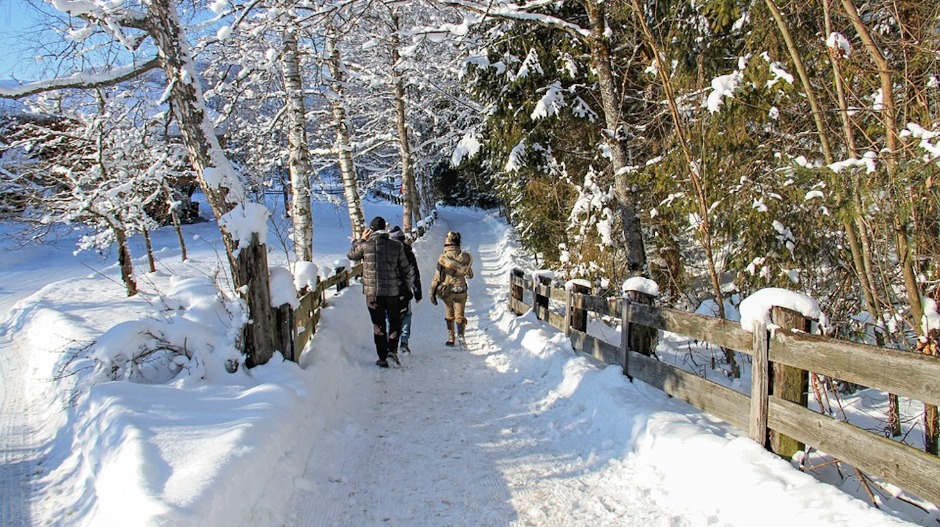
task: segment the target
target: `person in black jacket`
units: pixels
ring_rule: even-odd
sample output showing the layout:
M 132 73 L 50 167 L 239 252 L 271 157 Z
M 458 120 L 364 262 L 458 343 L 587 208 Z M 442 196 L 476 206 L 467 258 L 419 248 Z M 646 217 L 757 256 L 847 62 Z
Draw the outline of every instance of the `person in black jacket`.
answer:
M 411 353 L 409 343 L 411 331 L 412 311 L 410 302 L 413 297 L 417 305 L 422 299 L 422 288 L 420 278 L 420 274 L 416 257 L 409 242 L 406 239 L 404 233 L 399 226 L 395 226 L 391 230 L 389 234 L 390 239 L 397 241 L 403 244 L 407 258 L 413 269 L 414 275 L 414 280 L 412 284 L 400 283 L 400 294 L 399 299 L 401 304 L 402 318 L 402 322 L 399 349 L 404 353 Z
M 373 327 L 374 340 L 378 357 L 376 365 L 384 368 L 388 368 L 388 360 L 400 364 L 397 354 L 401 329 L 400 284 L 414 284 L 414 273 L 402 243 L 389 239 L 384 218 L 376 216 L 358 239 L 353 241 L 347 256 L 350 261 L 363 261 L 362 282 Z

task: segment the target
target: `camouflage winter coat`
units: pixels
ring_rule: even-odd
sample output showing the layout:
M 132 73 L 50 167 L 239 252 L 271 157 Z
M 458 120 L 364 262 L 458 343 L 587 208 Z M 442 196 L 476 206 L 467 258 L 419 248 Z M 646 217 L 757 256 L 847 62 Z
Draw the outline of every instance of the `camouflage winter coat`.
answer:
M 461 293 L 467 291 L 467 278 L 473 278 L 472 263 L 472 257 L 469 253 L 461 251 L 459 246 L 446 246 L 439 258 L 437 268 L 430 289 L 429 295 L 440 297 L 450 293 Z
M 414 275 L 413 270 L 406 256 L 403 244 L 389 238 L 388 232 L 383 231 L 376 231 L 371 234 L 367 240 L 356 239 L 347 255 L 349 261 L 363 261 L 362 281 L 364 294 L 371 296 L 399 296 L 401 292 L 398 284 L 414 284 Z

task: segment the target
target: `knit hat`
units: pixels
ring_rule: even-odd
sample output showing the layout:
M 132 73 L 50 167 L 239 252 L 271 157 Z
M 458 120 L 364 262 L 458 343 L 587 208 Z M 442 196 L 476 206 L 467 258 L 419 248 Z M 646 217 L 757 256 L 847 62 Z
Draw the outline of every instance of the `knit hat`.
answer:
M 370 229 L 374 231 L 378 231 L 386 229 L 386 223 L 385 219 L 380 216 L 375 216 L 377 217 L 373 218 L 370 224 Z
M 398 242 L 403 243 L 405 242 L 405 236 L 403 232 L 399 226 L 394 226 L 389 232 L 389 238 Z
M 450 245 L 457 246 L 461 246 L 461 236 L 459 232 L 455 231 L 450 231 L 446 234 L 445 241 L 445 246 Z

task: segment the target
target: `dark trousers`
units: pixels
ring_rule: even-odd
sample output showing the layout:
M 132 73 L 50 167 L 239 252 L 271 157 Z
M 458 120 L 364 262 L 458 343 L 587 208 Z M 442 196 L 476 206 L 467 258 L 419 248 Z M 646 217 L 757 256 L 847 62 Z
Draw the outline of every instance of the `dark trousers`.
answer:
M 367 304 L 373 326 L 374 341 L 379 359 L 386 360 L 390 352 L 397 353 L 401 329 L 402 319 L 401 305 L 398 296 L 367 296 Z

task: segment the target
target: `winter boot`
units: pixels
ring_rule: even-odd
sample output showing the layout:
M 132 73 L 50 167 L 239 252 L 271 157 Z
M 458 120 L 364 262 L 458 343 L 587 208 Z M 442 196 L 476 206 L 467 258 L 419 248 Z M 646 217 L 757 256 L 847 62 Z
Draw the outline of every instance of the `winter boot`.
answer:
M 453 347 L 455 343 L 455 324 L 453 320 L 445 320 L 448 331 L 448 339 L 445 343 L 446 346 Z
M 466 324 L 465 322 L 456 324 L 457 332 L 457 338 L 463 347 L 465 343 L 465 339 L 464 332 Z

